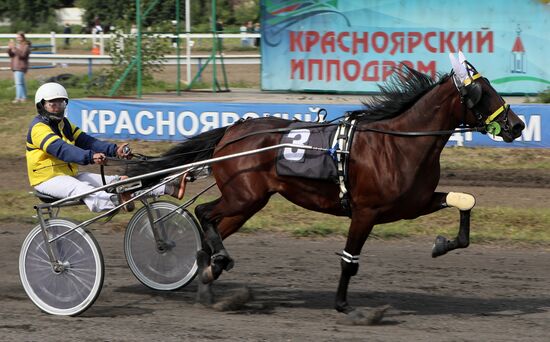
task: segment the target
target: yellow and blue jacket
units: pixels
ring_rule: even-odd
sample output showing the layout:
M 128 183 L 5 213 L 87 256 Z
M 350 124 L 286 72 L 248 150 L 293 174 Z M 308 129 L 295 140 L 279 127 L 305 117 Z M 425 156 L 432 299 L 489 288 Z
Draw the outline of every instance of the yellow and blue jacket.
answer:
M 78 169 L 77 164 L 84 165 L 93 163 L 93 153 L 103 153 L 107 156 L 116 156 L 117 145 L 96 139 L 84 133 L 81 129 L 74 125 L 66 118 L 55 124 L 38 114 L 31 123 L 27 135 L 26 152 L 27 168 L 30 185 L 35 186 L 56 176 L 63 175 L 74 176 L 78 174 Z

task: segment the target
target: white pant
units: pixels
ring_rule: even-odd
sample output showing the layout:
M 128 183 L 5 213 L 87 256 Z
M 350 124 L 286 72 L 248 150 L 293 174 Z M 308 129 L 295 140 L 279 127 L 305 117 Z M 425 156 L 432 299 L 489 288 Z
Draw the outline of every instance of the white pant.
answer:
M 103 185 L 101 175 L 87 172 L 83 172 L 74 177 L 66 175 L 61 176 L 57 176 L 35 186 L 35 189 L 41 193 L 58 198 L 65 198 L 85 193 Z M 97 191 L 83 198 L 84 202 L 92 212 L 98 212 L 114 208 L 116 205 L 113 200 L 117 201 L 117 195 L 103 191 Z M 164 194 L 165 186 L 163 185 L 151 191 L 150 194 L 154 196 L 159 196 Z M 105 175 L 105 180 L 107 184 L 111 183 L 118 180 L 119 176 L 109 176 Z

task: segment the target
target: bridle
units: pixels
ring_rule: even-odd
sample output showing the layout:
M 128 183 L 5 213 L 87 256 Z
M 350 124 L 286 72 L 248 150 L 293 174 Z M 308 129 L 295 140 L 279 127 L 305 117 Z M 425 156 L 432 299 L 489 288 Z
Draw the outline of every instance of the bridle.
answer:
M 482 113 L 476 108 L 483 95 L 482 87 L 476 80 L 481 78 L 488 82 L 489 82 L 486 78 L 481 76 L 471 64 L 465 61 L 467 65 L 466 69 L 468 73 L 468 77 L 462 83 L 454 72 L 451 72 L 451 76 L 456 87 L 459 93 L 461 103 L 464 105 L 464 109 L 462 122 L 459 127 L 466 127 L 466 113 L 468 109 L 473 113 L 476 120 L 475 128 L 479 129 L 483 128 L 482 133 L 489 133 L 495 136 L 499 134 L 503 128 L 506 132 L 510 130 L 508 123 L 508 114 L 510 106 L 502 99 L 503 104 L 492 113 L 484 119 Z M 502 125 L 495 121 L 501 114 L 504 114 Z

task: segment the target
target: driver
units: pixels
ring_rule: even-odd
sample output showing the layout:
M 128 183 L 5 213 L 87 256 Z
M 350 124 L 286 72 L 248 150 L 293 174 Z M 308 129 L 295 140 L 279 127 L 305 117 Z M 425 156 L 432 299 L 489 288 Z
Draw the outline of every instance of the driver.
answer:
M 87 172 L 79 172 L 77 164 L 83 165 L 94 164 L 105 165 L 108 157 L 130 158 L 129 152 L 125 152 L 126 143 L 119 146 L 115 144 L 99 140 L 85 133 L 66 118 L 65 113 L 69 99 L 66 89 L 60 84 L 51 82 L 44 84 L 36 91 L 35 102 L 38 114 L 31 123 L 27 135 L 26 150 L 27 170 L 30 183 L 38 192 L 57 198 L 64 198 L 81 194 L 92 190 L 103 185 L 101 175 Z M 120 203 L 125 202 L 131 198 L 131 193 L 125 193 L 118 195 L 102 191 L 98 191 L 84 197 L 83 201 L 92 212 L 96 212 L 112 209 Z M 151 195 L 169 194 L 181 200 L 184 182 L 177 178 L 176 180 L 151 191 Z M 105 176 L 106 183 L 112 183 L 128 177 L 125 176 Z M 132 201 L 123 208 L 128 211 L 134 210 L 134 205 Z

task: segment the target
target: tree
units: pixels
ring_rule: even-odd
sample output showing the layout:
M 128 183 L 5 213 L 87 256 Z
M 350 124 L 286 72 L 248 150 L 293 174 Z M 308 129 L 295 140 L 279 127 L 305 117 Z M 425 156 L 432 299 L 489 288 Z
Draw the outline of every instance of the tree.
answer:
M 135 0 L 103 0 L 99 1 L 95 0 L 78 0 L 76 3 L 77 6 L 85 9 L 85 14 L 83 20 L 89 27 L 93 24 L 96 18 L 98 18 L 104 30 L 108 31 L 110 26 L 118 20 L 132 20 L 135 16 Z
M 76 6 L 86 9 L 85 21 L 89 23 L 97 16 L 103 25 L 105 30 L 109 25 L 121 20 L 128 22 L 135 22 L 136 18 L 135 0 L 76 0 Z M 229 25 L 239 24 L 245 21 L 257 21 L 259 17 L 259 0 L 216 0 L 217 19 L 221 19 L 225 23 Z M 175 13 L 176 1 L 180 2 L 180 21 L 183 23 L 185 19 L 185 0 L 164 0 L 162 1 L 157 1 L 152 11 L 150 11 L 146 17 L 142 19 L 144 27 L 148 27 L 153 25 L 157 25 L 163 22 L 170 22 L 176 19 Z M 212 0 L 191 0 L 191 17 L 193 30 L 196 32 L 211 30 L 211 8 Z M 153 4 L 155 0 L 141 0 L 142 12 Z
M 245 0 L 247 1 L 242 1 L 235 4 L 235 17 L 236 21 L 240 24 L 248 21 L 252 21 L 257 22 L 259 19 L 259 0 Z
M 80 7 L 86 10 L 83 20 L 90 25 L 97 16 L 105 31 L 108 31 L 110 26 L 121 20 L 128 22 L 136 22 L 135 0 L 23 0 L 0 0 L 0 18 L 9 18 L 12 23 L 11 31 L 22 30 L 28 32 L 46 32 L 57 29 L 59 24 L 55 16 L 55 9 L 70 6 Z M 259 0 L 216 0 L 217 18 L 222 20 L 227 25 L 238 25 L 246 21 L 257 21 L 259 17 Z M 165 22 L 170 22 L 176 19 L 175 15 L 176 1 L 179 1 L 181 7 L 180 16 L 181 23 L 185 21 L 185 0 L 162 0 L 156 2 L 154 8 L 143 20 L 143 26 L 147 27 Z M 211 8 L 212 0 L 191 0 L 192 25 L 194 32 L 211 31 Z M 154 0 L 141 0 L 142 11 L 150 7 Z
M 106 30 L 109 26 L 121 20 L 128 22 L 136 22 L 136 0 L 104 0 L 100 1 L 94 0 L 80 0 L 76 3 L 87 11 L 86 12 L 84 20 L 90 24 L 97 16 Z M 141 0 L 141 10 L 143 14 L 151 5 L 154 9 L 149 12 L 146 17 L 142 18 L 142 23 L 145 28 L 153 25 L 157 25 L 163 22 L 168 21 L 176 20 L 175 11 L 177 0 L 171 0 L 157 1 L 155 5 L 153 0 Z M 184 9 L 184 0 L 179 0 L 181 8 L 180 15 L 180 20 L 184 20 L 185 16 Z
M 48 31 L 53 29 L 57 26 L 56 22 L 55 9 L 59 7 L 59 1 L 53 0 L 28 0 L 24 1 L 12 0 L 0 0 L 0 12 L 2 17 L 10 19 L 12 31 L 39 32 Z
M 135 35 L 125 35 L 122 30 L 116 30 L 112 33 L 116 36 L 110 40 L 109 47 L 110 54 L 113 59 L 113 67 L 107 73 L 107 80 L 110 87 L 121 77 L 137 55 L 137 40 Z M 161 71 L 164 67 L 165 60 L 164 56 L 171 51 L 170 42 L 166 39 L 159 39 L 150 34 L 143 34 L 141 42 L 142 79 L 144 83 L 151 82 L 155 73 Z M 137 70 L 134 66 L 130 71 L 119 89 L 123 92 L 129 92 L 136 89 Z

